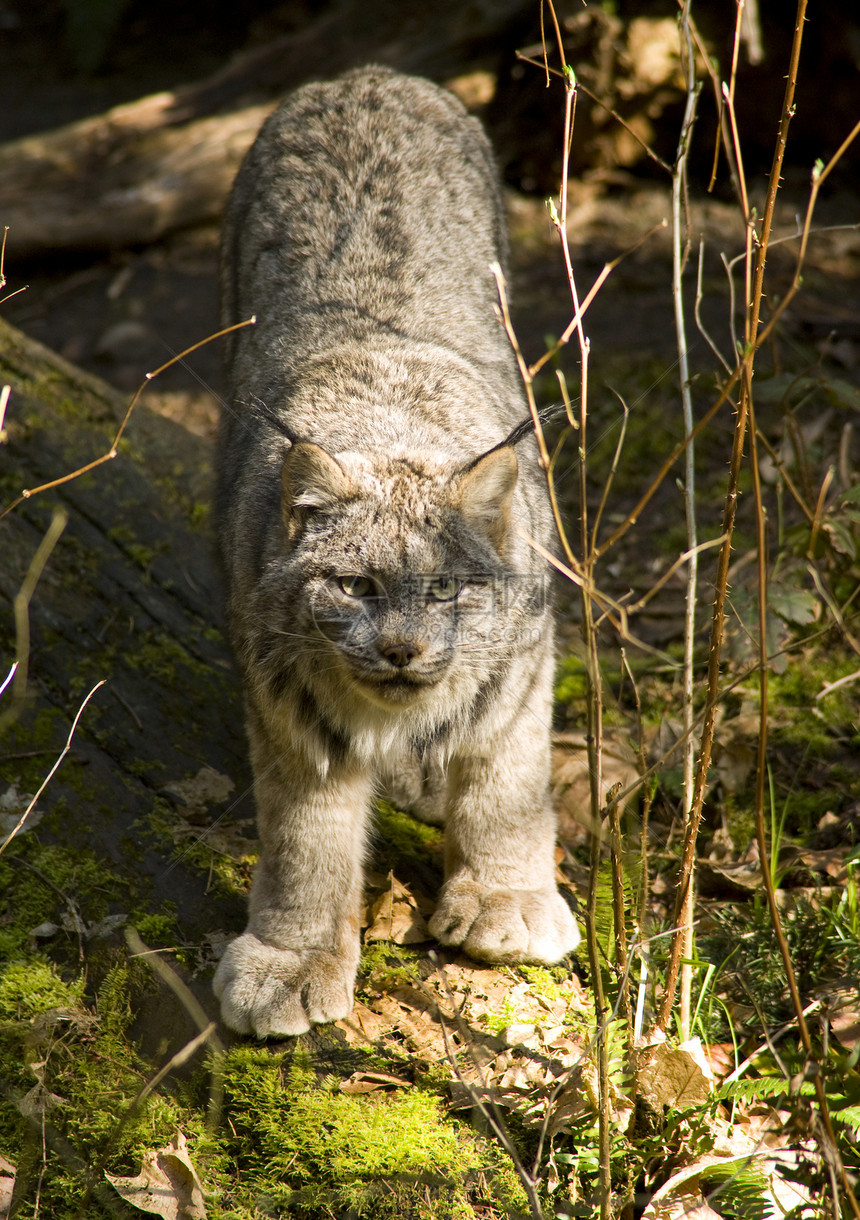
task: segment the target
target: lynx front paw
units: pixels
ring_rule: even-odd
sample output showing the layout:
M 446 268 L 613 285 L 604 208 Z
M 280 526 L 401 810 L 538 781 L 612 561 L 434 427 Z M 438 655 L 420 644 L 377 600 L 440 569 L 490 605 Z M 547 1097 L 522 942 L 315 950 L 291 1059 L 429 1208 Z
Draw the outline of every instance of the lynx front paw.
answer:
M 530 961 L 552 964 L 576 947 L 580 939 L 576 922 L 560 894 L 555 890 L 526 890 L 490 889 L 470 880 L 450 880 L 443 888 L 437 909 L 429 923 L 430 933 L 443 944 L 461 946 L 471 957 L 492 962 Z
M 244 1034 L 256 1034 L 259 1038 L 297 1035 L 308 1031 L 311 1024 L 333 1021 L 347 1016 L 352 1009 L 355 966 L 332 953 L 320 950 L 299 951 L 279 949 L 264 943 L 251 933 L 246 932 L 229 945 L 215 973 L 213 988 L 220 1002 L 223 1020 L 231 1029 Z

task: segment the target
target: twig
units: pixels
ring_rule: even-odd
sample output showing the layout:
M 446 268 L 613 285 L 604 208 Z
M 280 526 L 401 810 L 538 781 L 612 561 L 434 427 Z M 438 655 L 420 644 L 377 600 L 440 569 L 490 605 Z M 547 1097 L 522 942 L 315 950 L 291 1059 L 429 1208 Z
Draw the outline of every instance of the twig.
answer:
M 152 372 L 146 374 L 138 389 L 134 393 L 110 447 L 106 453 L 72 472 L 34 488 L 26 489 L 0 513 L 0 520 L 24 501 L 43 492 L 65 484 L 72 481 L 116 457 L 118 453 L 118 445 L 124 433 L 137 402 L 149 383 L 170 367 L 209 342 L 256 322 L 256 316 L 225 328 L 188 347 Z
M 84 950 L 84 944 L 85 928 L 77 907 L 73 900 L 40 869 L 22 856 L 10 856 L 11 861 L 35 874 L 45 886 L 54 891 L 62 900 L 66 906 L 74 927 L 78 939 L 79 959 L 83 964 L 85 955 Z
M 119 1137 L 145 1100 L 162 1082 L 170 1073 L 188 1062 L 199 1049 L 212 1039 L 217 1028 L 217 1023 L 213 1021 L 175 1053 L 170 1058 L 155 1074 L 151 1079 L 145 1082 L 119 1118 L 108 1136 L 102 1153 L 95 1165 L 90 1168 L 85 1196 L 81 1204 L 81 1215 L 89 1199 L 93 1185 L 101 1180 L 109 1156 L 117 1144 Z
M 815 697 L 817 701 L 842 686 L 855 681 L 860 680 L 860 668 L 852 673 L 844 676 L 834 682 L 825 684 Z
M 18 667 L 18 661 L 16 660 L 11 666 L 5 678 L 0 686 L 0 698 L 14 677 Z
M 692 836 L 685 838 L 676 909 L 680 909 L 688 881 L 697 830 L 710 762 L 720 681 L 720 662 L 728 573 L 748 412 L 749 392 L 742 392 L 734 434 L 722 530 L 725 540 L 720 553 L 715 584 L 716 590 L 709 653 L 704 725 L 696 775 L 695 816 L 690 825 Z M 812 215 L 820 186 L 860 130 L 859 122 L 825 167 L 817 166 L 814 172 L 794 281 L 765 326 L 759 328 L 761 298 L 752 300 L 747 330 L 749 336 L 742 359 L 721 393 L 720 402 L 742 377 L 749 384 L 752 365 L 756 354 L 799 289 Z M 779 183 L 788 125 L 791 117 L 806 0 L 799 0 L 798 13 L 780 131 L 770 177 L 764 227 L 757 255 L 754 281 L 760 294 L 774 204 L 773 200 Z M 665 1029 L 673 1010 L 679 958 L 673 949 L 667 973 L 666 991 L 657 1022 L 658 1028 Z
M 720 351 L 718 347 L 705 326 L 701 317 L 701 305 L 703 298 L 703 289 L 704 241 L 701 240 L 699 246 L 696 295 L 694 306 L 694 317 L 698 330 L 725 371 L 730 373 L 731 367 Z M 733 285 L 730 276 L 729 281 L 733 291 Z
M 579 81 L 576 86 L 592 101 L 619 123 L 651 160 L 668 173 L 671 173 L 671 168 L 627 121 L 613 108 Z M 538 61 L 518 49 L 515 53 L 517 59 L 533 66 L 544 67 L 547 75 L 563 76 L 563 72 L 549 68 L 544 61 Z
M 222 1041 L 210 1028 L 209 1019 L 199 1002 L 179 975 L 158 954 L 152 954 L 133 927 L 126 927 L 125 934 L 127 943 L 132 954 L 136 957 L 146 957 L 153 970 L 172 991 L 201 1032 L 205 1032 L 213 1047 L 213 1056 L 208 1124 L 213 1131 L 217 1126 L 223 1100 L 223 1060 L 226 1050 Z
M 99 688 L 104 685 L 106 680 L 102 678 L 89 692 L 80 706 L 73 722 L 64 747 L 48 774 L 45 778 L 16 825 L 5 840 L 0 846 L 0 856 L 12 840 L 21 830 L 40 797 L 50 782 L 63 760 L 70 751 L 72 739 L 84 710 L 92 697 Z
M 4 728 L 17 717 L 20 708 L 26 698 L 29 667 L 30 637 L 29 605 L 46 564 L 68 521 L 68 515 L 63 509 L 56 509 L 51 522 L 32 559 L 25 577 L 13 603 L 16 631 L 16 663 L 14 668 L 13 693 L 13 705 L 0 719 L 0 728 Z
M 424 982 L 420 982 L 420 990 L 428 998 L 435 1009 L 442 1033 L 445 1052 L 450 1067 L 456 1079 L 468 1093 L 474 1106 L 478 1109 L 502 1145 L 510 1159 L 527 1196 L 532 1220 L 544 1220 L 544 1215 L 537 1192 L 536 1179 L 524 1166 L 502 1119 L 495 1102 L 490 1095 L 490 1089 L 470 1031 L 463 1020 L 442 964 L 437 954 L 431 950 L 429 959 L 437 966 L 451 1007 L 452 1019 L 458 1026 L 460 1035 L 468 1050 L 483 1090 L 483 1096 L 463 1076 L 454 1051 L 450 1045 L 445 1019 L 438 999 Z

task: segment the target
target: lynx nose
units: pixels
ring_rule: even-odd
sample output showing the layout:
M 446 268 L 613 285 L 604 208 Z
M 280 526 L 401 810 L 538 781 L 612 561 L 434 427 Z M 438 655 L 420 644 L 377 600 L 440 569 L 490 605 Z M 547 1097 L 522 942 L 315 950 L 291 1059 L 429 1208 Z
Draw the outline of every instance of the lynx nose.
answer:
M 420 653 L 421 649 L 416 643 L 409 641 L 399 642 L 380 645 L 381 655 L 391 664 L 397 668 L 406 668 Z

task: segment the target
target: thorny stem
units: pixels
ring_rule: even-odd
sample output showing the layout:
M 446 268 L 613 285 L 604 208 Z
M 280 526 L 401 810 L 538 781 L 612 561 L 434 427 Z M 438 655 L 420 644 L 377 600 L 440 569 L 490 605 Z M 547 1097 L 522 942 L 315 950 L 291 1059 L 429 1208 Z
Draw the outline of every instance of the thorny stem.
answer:
M 560 239 L 573 308 L 573 322 L 567 333 L 577 333 L 580 352 L 579 454 L 581 563 L 572 562 L 570 567 L 582 570 L 582 633 L 585 644 L 589 692 L 587 703 L 587 743 L 590 778 L 591 824 L 591 873 L 587 903 L 586 934 L 590 971 L 595 998 L 596 1033 L 599 1094 L 599 1187 L 601 1220 L 608 1220 L 611 1204 L 609 1109 L 609 1071 L 606 1035 L 607 1008 L 596 929 L 597 881 L 601 842 L 601 771 L 602 701 L 596 635 L 590 591 L 594 585 L 595 552 L 589 538 L 586 474 L 588 404 L 588 360 L 590 345 L 583 328 L 583 315 L 574 274 L 567 235 L 567 210 L 569 163 L 576 95 L 576 83 L 573 71 L 567 63 L 552 0 L 547 0 L 556 29 L 565 88 L 564 144 L 558 212 L 551 206 L 551 215 Z M 566 554 L 573 559 L 564 528 L 556 512 L 554 491 L 550 477 L 551 497 L 560 538 Z M 531 388 L 531 375 L 525 384 Z
M 686 192 L 687 164 L 700 89 L 695 78 L 695 62 L 689 23 L 689 0 L 678 18 L 686 65 L 686 105 L 672 178 L 673 256 L 673 296 L 684 429 L 686 441 L 684 486 L 683 490 L 689 560 L 686 585 L 685 606 L 683 680 L 683 701 L 685 741 L 683 755 L 683 784 L 684 818 L 688 818 L 693 805 L 695 746 L 692 730 L 694 715 L 694 650 L 698 563 L 695 499 L 695 474 L 693 432 L 693 416 L 682 279 L 685 259 L 682 238 L 681 204 Z M 680 1024 L 682 1037 L 685 1041 L 690 1035 L 695 877 L 691 876 L 685 902 L 677 920 L 684 962 L 681 973 L 680 1004 Z
M 16 718 L 26 698 L 29 672 L 30 635 L 29 606 L 44 569 L 68 521 L 68 515 L 63 509 L 56 509 L 50 524 L 31 561 L 23 582 L 13 601 L 16 633 L 16 669 L 14 674 L 12 707 L 0 719 L 0 728 L 4 728 Z
M 585 645 L 589 693 L 587 703 L 587 748 L 590 780 L 591 824 L 591 867 L 587 906 L 586 933 L 591 981 L 594 988 L 599 1092 L 600 1103 L 598 1120 L 600 1220 L 609 1220 L 611 1200 L 608 1045 L 606 1036 L 607 1008 L 596 928 L 597 893 L 601 845 L 602 753 L 602 695 L 596 630 L 593 618 L 593 605 L 587 589 L 594 584 L 594 550 L 589 537 L 586 471 L 588 408 L 588 362 L 590 343 L 584 331 L 581 310 L 567 235 L 567 188 L 576 85 L 572 70 L 565 66 L 565 127 L 559 215 L 557 223 L 573 306 L 581 359 L 581 386 L 579 420 L 580 541 L 586 585 L 582 591 L 582 633 Z
M 689 897 L 697 837 L 712 749 L 720 680 L 720 663 L 729 568 L 738 494 L 739 479 L 748 419 L 754 354 L 763 337 L 758 334 L 765 263 L 777 192 L 780 181 L 788 128 L 794 110 L 794 96 L 807 0 L 798 0 L 796 23 L 779 132 L 770 175 L 763 222 L 749 307 L 745 352 L 736 374 L 741 379 L 741 391 L 733 439 L 728 485 L 721 528 L 725 539 L 718 558 L 715 597 L 708 660 L 708 677 L 704 721 L 692 804 L 685 831 L 681 868 L 673 923 L 677 926 Z M 657 1029 L 666 1030 L 674 1005 L 682 945 L 678 939 L 672 942 L 663 1000 L 656 1022 Z

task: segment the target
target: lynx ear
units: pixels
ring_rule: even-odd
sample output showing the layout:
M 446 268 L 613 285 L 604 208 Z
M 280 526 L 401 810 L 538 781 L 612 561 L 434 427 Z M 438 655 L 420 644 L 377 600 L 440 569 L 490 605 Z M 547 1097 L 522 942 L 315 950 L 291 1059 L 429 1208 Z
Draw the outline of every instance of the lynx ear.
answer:
M 467 469 L 458 486 L 458 507 L 470 524 L 486 534 L 497 548 L 502 548 L 507 537 L 510 524 L 510 506 L 518 475 L 518 464 L 516 455 L 512 447 L 507 446 L 490 451 Z
M 324 448 L 309 442 L 296 442 L 290 448 L 285 458 L 282 469 L 282 511 L 285 524 L 292 534 L 301 522 L 307 510 L 328 508 L 348 498 L 353 491 L 353 484 L 341 465 Z

